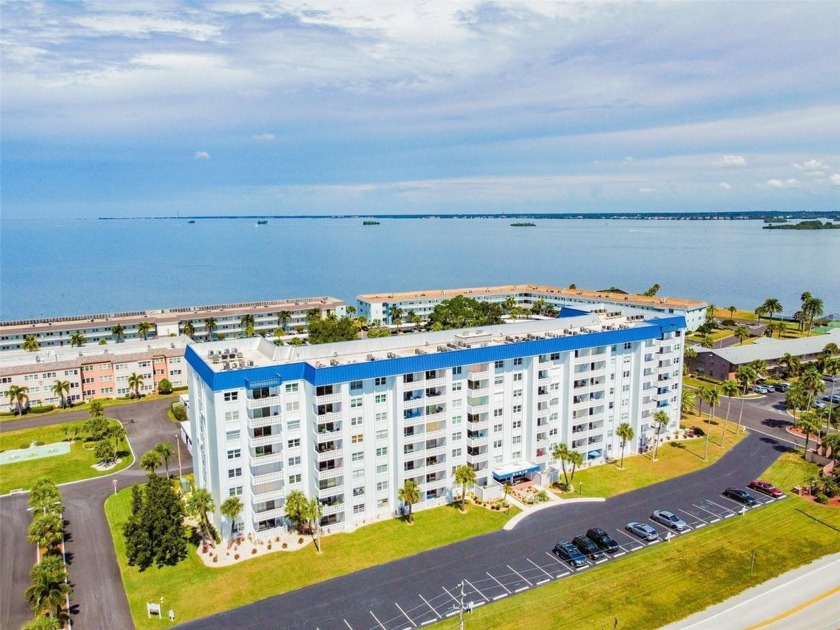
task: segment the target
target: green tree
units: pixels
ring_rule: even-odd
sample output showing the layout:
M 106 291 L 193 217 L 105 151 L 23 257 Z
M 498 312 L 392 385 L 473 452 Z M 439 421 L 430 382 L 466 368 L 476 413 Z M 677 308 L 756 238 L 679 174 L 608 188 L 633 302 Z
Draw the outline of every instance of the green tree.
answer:
M 141 321 L 137 326 L 137 330 L 138 334 L 142 335 L 143 341 L 147 340 L 147 336 L 149 332 L 151 332 L 154 328 L 153 324 L 147 321 Z
M 154 564 L 158 567 L 175 565 L 187 556 L 187 539 L 183 524 L 185 514 L 184 505 L 176 491 L 168 480 L 156 475 L 151 475 L 140 496 L 132 495 L 132 514 L 123 527 L 123 534 L 125 538 L 127 559 L 130 566 L 137 566 L 141 572 Z
M 803 314 L 808 318 L 808 337 L 810 334 L 814 319 L 823 315 L 824 311 L 824 304 L 822 300 L 814 296 L 810 296 L 803 302 L 802 309 Z
M 238 517 L 243 511 L 244 507 L 238 496 L 230 496 L 221 504 L 220 509 L 221 514 L 227 518 L 230 522 L 231 529 L 229 538 L 232 538 L 234 533 L 234 526 Z
M 772 322 L 774 314 L 783 312 L 783 308 L 779 300 L 775 298 L 767 298 L 757 311 L 760 309 L 762 314 L 769 314 L 770 322 Z
M 250 313 L 245 313 L 240 319 L 240 327 L 242 328 L 244 336 L 251 337 L 255 335 L 255 319 L 254 315 Z
M 653 285 L 643 293 L 643 296 L 648 297 L 654 297 L 658 293 L 660 289 L 660 284 L 656 283 Z
M 725 380 L 721 386 L 721 394 L 727 398 L 727 407 L 723 425 L 723 428 L 721 440 L 721 445 L 724 447 L 726 430 L 731 408 L 732 398 L 739 393 L 740 389 L 737 383 L 731 380 Z
M 715 304 L 712 303 L 707 306 L 705 314 L 706 322 L 714 322 L 717 311 L 717 308 Z
M 461 503 L 460 509 L 462 513 L 465 512 L 465 503 L 467 487 L 476 483 L 477 478 L 475 469 L 470 464 L 465 464 L 456 468 L 454 475 L 454 479 L 456 484 L 460 485 L 462 490 L 460 503 Z
M 398 491 L 398 498 L 403 504 L 407 505 L 408 509 L 407 518 L 409 523 L 413 524 L 413 504 L 414 504 L 420 501 L 420 490 L 418 484 L 411 479 L 406 479 L 403 485 Z
M 696 349 L 692 346 L 687 346 L 684 351 L 683 372 L 686 376 L 689 372 L 690 366 L 690 362 L 697 358 L 698 353 Z
M 21 626 L 21 630 L 62 630 L 64 624 L 59 619 L 51 617 L 36 616 L 35 618 Z
M 207 341 L 211 341 L 214 333 L 217 328 L 217 320 L 213 317 L 209 317 L 204 320 L 205 327 L 207 332 Z
M 319 554 L 321 551 L 319 536 L 320 528 L 320 523 L 323 513 L 323 508 L 321 503 L 316 498 L 312 498 L 306 503 L 305 515 L 308 523 L 308 527 L 317 551 Z
M 559 443 L 553 447 L 552 454 L 552 459 L 561 461 L 561 467 L 564 477 L 564 488 L 568 490 L 570 483 L 566 467 L 566 464 L 569 460 L 569 456 L 570 450 L 565 443 Z
M 204 488 L 195 488 L 187 500 L 186 507 L 187 513 L 196 518 L 201 528 L 204 539 L 212 541 L 211 525 L 209 519 L 209 514 L 215 510 L 215 503 L 209 491 Z
M 62 516 L 58 513 L 52 512 L 39 513 L 37 511 L 34 515 L 27 532 L 27 540 L 39 548 L 45 548 L 49 553 L 55 550 L 61 543 L 63 539 L 64 525 Z
M 799 380 L 808 398 L 807 406 L 810 408 L 813 402 L 819 394 L 825 391 L 825 386 L 822 378 L 815 366 L 811 365 L 802 375 Z
M 285 508 L 287 517 L 296 528 L 301 532 L 306 518 L 306 513 L 308 500 L 304 494 L 298 490 L 293 490 L 287 495 Z
M 195 331 L 195 325 L 190 319 L 183 324 L 182 328 L 183 334 L 188 337 L 193 338 Z
M 352 319 L 346 317 L 338 318 L 331 314 L 322 319 L 320 313 L 317 309 L 313 309 L 317 315 L 308 319 L 308 340 L 310 344 L 318 344 L 335 342 L 353 340 L 358 338 L 358 332 Z
M 35 481 L 31 490 L 30 490 L 28 502 L 33 511 L 60 513 L 63 510 L 60 492 L 57 486 L 48 477 L 42 477 Z
M 70 339 L 71 347 L 82 347 L 86 343 L 86 339 L 84 334 L 80 331 L 76 331 L 71 335 Z
M 714 341 L 711 335 L 705 334 L 701 341 L 701 346 L 704 348 L 710 349 L 714 348 Z
M 60 396 L 62 408 L 66 408 L 66 394 L 69 393 L 70 385 L 69 381 L 54 380 L 55 381 L 51 389 L 52 393 Z
M 734 331 L 734 335 L 739 339 L 739 345 L 743 345 L 744 340 L 750 337 L 750 332 L 747 326 L 742 324 L 740 324 L 735 327 Z
M 159 453 L 154 450 L 149 450 L 141 457 L 140 464 L 141 468 L 147 471 L 150 477 L 155 477 L 157 476 L 155 472 L 157 468 L 159 468 L 162 463 L 162 459 Z
M 95 416 L 97 417 L 92 417 L 84 423 L 82 428 L 87 437 L 87 441 L 99 441 L 107 438 L 111 429 L 112 423 L 102 416 Z
M 26 335 L 22 344 L 22 349 L 26 351 L 33 352 L 37 352 L 40 348 L 40 343 L 34 335 Z
M 89 402 L 89 416 L 93 418 L 104 417 L 104 406 L 101 400 L 95 399 L 91 399 Z
M 738 432 L 740 432 L 742 425 L 742 420 L 743 408 L 747 391 L 757 377 L 755 370 L 750 365 L 744 365 L 736 370 L 735 376 L 742 388 L 742 397 L 739 411 L 738 426 Z
M 164 464 L 166 472 L 166 477 L 169 478 L 170 476 L 169 467 L 168 469 L 169 462 L 173 454 L 173 449 L 171 444 L 163 442 L 165 443 L 159 443 L 154 447 L 154 451 L 159 454 Z
M 806 434 L 806 441 L 804 449 L 804 456 L 807 457 L 808 448 L 811 434 L 819 434 L 821 426 L 821 422 L 817 414 L 811 411 L 804 411 L 794 425 L 799 429 Z
M 108 464 L 116 459 L 116 451 L 110 440 L 102 440 L 98 442 L 97 441 L 94 453 L 98 461 L 102 464 Z
M 570 483 L 573 488 L 573 481 L 576 470 L 578 466 L 582 465 L 583 461 L 584 461 L 583 454 L 577 451 L 569 449 L 567 457 L 571 466 L 570 479 Z
M 692 411 L 696 403 L 697 398 L 695 392 L 685 387 L 682 391 L 680 405 L 681 414 L 684 415 Z
M 794 422 L 796 422 L 796 414 L 797 410 L 807 409 L 808 403 L 808 395 L 801 381 L 796 381 L 785 393 L 785 401 L 787 406 L 792 412 L 794 418 Z
M 708 452 L 709 438 L 711 431 L 711 426 L 715 408 L 719 401 L 720 393 L 716 387 L 710 387 L 705 390 L 704 398 L 709 406 L 708 427 L 706 433 L 704 456 L 704 460 L 708 460 Z
M 476 326 L 483 326 L 503 323 L 502 318 L 502 305 L 496 303 L 484 302 L 460 295 L 448 300 L 444 300 L 437 305 L 428 317 L 431 330 L 438 330 L 455 329 Z
M 167 395 L 172 393 L 173 387 L 171 382 L 168 378 L 163 378 L 158 384 L 158 393 L 162 395 Z
M 134 389 L 134 397 L 140 398 L 140 389 L 144 383 L 142 376 L 137 374 L 136 372 L 132 372 L 127 381 L 129 388 Z
M 30 572 L 31 586 L 26 590 L 25 595 L 35 613 L 41 615 L 48 615 L 53 618 L 63 620 L 67 618 L 67 612 L 63 609 L 72 590 L 67 581 L 67 573 L 62 558 L 57 555 L 51 555 L 43 558 L 41 562 L 35 565 Z
M 29 388 L 25 386 L 10 385 L 5 395 L 9 398 L 10 404 L 15 411 L 16 415 L 22 415 L 28 404 L 29 398 Z
M 389 314 L 390 324 L 399 326 L 402 322 L 402 319 L 404 314 L 403 309 L 398 306 L 391 306 L 389 310 Z
M 737 309 L 734 305 L 729 305 L 726 310 L 728 310 L 730 314 L 730 319 L 734 319 L 734 313 L 735 313 Z
M 660 434 L 662 429 L 668 424 L 669 418 L 666 412 L 661 410 L 654 413 L 652 418 L 656 426 L 656 437 L 653 457 L 653 461 L 657 461 L 657 454 Z
M 287 330 L 287 325 L 292 316 L 291 312 L 287 310 L 283 310 L 277 314 L 277 318 L 279 326 L 285 331 Z
M 621 440 L 621 450 L 620 469 L 623 469 L 623 463 L 625 448 L 628 442 L 634 439 L 635 433 L 632 427 L 629 423 L 625 422 L 619 425 L 616 430 L 616 434 Z
M 509 295 L 502 303 L 502 308 L 505 315 L 509 314 L 517 307 L 517 303 L 515 298 Z
M 370 329 L 367 332 L 367 338 L 377 338 L 390 337 L 392 333 L 390 329 L 382 326 L 376 326 L 368 328 Z
M 119 343 L 124 340 L 125 336 L 125 328 L 122 324 L 118 324 L 111 328 L 112 335 L 116 338 L 116 342 Z

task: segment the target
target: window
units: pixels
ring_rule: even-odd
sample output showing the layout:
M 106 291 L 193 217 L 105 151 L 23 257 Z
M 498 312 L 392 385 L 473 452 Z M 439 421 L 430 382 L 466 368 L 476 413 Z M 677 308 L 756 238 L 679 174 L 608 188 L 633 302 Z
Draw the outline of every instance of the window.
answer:
M 300 447 L 300 438 L 294 438 L 296 439 L 292 439 L 288 440 L 288 448 L 295 448 Z
M 235 459 L 239 459 L 241 456 L 241 449 L 234 449 L 232 450 L 228 450 L 227 453 L 227 459 L 230 460 Z
M 287 402 L 286 407 L 287 412 L 291 412 L 298 411 L 299 409 L 299 401 L 289 401 L 291 402 Z
M 523 365 L 523 358 L 521 357 L 514 359 L 513 364 L 515 366 L 519 366 Z
M 461 391 L 463 382 L 461 381 L 457 381 L 452 383 L 452 386 L 451 391 Z
M 302 474 L 298 473 L 296 474 L 289 475 L 288 479 L 288 483 L 290 484 L 294 484 L 301 483 L 302 479 Z
M 301 464 L 301 457 L 299 456 L 293 456 L 295 457 L 290 457 L 288 460 L 288 466 L 291 467 L 297 466 Z
M 517 389 L 513 391 L 513 397 L 516 398 L 521 398 L 523 394 L 523 390 L 521 389 Z
M 351 419 L 351 426 L 361 426 L 363 423 L 363 418 L 361 417 L 354 417 L 352 418 Z
M 521 459 L 522 455 L 521 451 L 517 451 L 512 454 L 512 458 L 513 460 L 517 460 Z
M 241 496 L 243 493 L 243 487 L 241 486 L 237 486 L 235 487 L 231 487 L 229 490 L 229 496 Z
M 383 421 L 387 421 L 387 412 L 377 412 L 375 415 L 375 420 L 378 422 Z
M 385 403 L 387 400 L 387 394 L 383 393 L 384 394 L 377 394 L 375 397 L 375 403 Z
M 386 384 L 386 377 L 378 377 L 374 379 L 374 385 L 377 386 L 382 386 Z
M 624 343 L 624 348 L 625 350 L 629 350 L 632 349 L 632 343 L 630 342 L 626 342 L 628 343 Z
M 630 371 L 624 371 L 622 375 L 625 378 L 629 378 L 630 376 Z
M 358 487 L 353 489 L 352 493 L 354 497 L 361 496 L 365 495 L 365 490 L 363 486 L 362 487 Z
M 493 448 L 501 448 L 503 443 L 502 440 L 494 440 L 493 443 Z
M 502 360 L 498 360 L 494 362 L 494 368 L 497 369 L 503 369 L 504 367 L 504 361 Z
M 503 428 L 503 425 L 501 424 L 495 424 L 493 429 L 495 433 L 498 433 L 502 432 Z
M 388 451 L 387 447 L 380 447 L 376 449 L 376 455 L 377 457 L 386 456 Z
M 228 478 L 237 478 L 242 476 L 242 470 L 241 466 L 236 468 L 230 469 L 228 471 Z
M 386 481 L 380 481 L 382 482 L 377 482 L 376 489 L 379 493 L 379 491 L 384 491 L 388 489 L 388 482 Z
M 355 514 L 359 514 L 364 513 L 364 504 L 353 505 L 353 513 Z
M 454 408 L 460 408 L 462 405 L 463 401 L 460 399 L 455 399 L 451 401 L 451 406 Z
M 521 436 L 513 436 L 512 444 L 520 444 L 522 439 Z
M 452 457 L 455 458 L 460 457 L 462 453 L 462 449 L 461 448 L 457 448 L 452 450 Z
M 229 441 L 238 440 L 240 437 L 240 430 L 234 430 L 230 431 L 226 431 L 226 439 Z
M 354 444 L 358 444 L 363 443 L 364 439 L 364 435 L 362 434 L 351 435 L 351 443 Z
M 377 440 L 382 439 L 387 439 L 388 435 L 388 433 L 387 429 L 382 429 L 384 430 L 380 430 L 376 431 L 376 438 Z
M 494 409 L 493 414 L 494 417 L 502 417 L 503 415 L 503 409 Z
M 363 399 L 360 397 L 356 397 L 358 398 L 351 398 L 350 403 L 350 407 L 352 408 L 356 408 L 361 407 L 363 403 Z
M 518 372 L 513 375 L 513 381 L 515 382 L 522 381 L 523 379 L 523 374 L 520 372 Z
M 522 420 L 517 420 L 512 423 L 512 428 L 516 429 L 522 427 Z
M 224 395 L 224 401 L 228 402 L 229 401 L 234 401 L 238 400 L 238 392 L 234 391 L 235 392 L 225 392 Z
M 365 468 L 361 468 L 353 471 L 353 476 L 352 474 L 353 479 L 363 479 L 365 475 Z
M 560 359 L 560 353 L 558 352 L 556 353 L 551 353 L 550 358 L 550 360 L 554 361 Z
M 237 410 L 235 411 L 231 411 L 225 412 L 224 419 L 225 417 L 225 422 L 239 421 L 239 411 Z
M 453 367 L 452 372 L 453 375 L 458 375 L 462 374 L 462 366 L 455 366 L 457 367 Z
M 387 464 L 381 464 L 376 466 L 376 474 L 383 474 L 387 473 L 388 468 Z
M 299 391 L 299 384 L 297 383 L 287 383 L 285 386 L 285 392 L 288 393 L 294 393 Z
M 522 411 L 522 405 L 514 405 L 512 409 L 512 412 L 515 413 L 521 413 Z
M 363 387 L 363 382 L 359 380 L 360 381 L 352 381 L 350 384 L 350 388 L 351 390 L 355 390 L 362 389 Z
M 352 454 L 351 458 L 353 462 L 359 462 L 364 460 L 364 452 L 357 452 Z
M 462 417 L 461 415 L 457 415 L 452 417 L 451 422 L 452 425 L 457 425 L 461 423 L 462 421 Z
M 462 437 L 462 432 L 457 432 L 452 434 L 452 440 L 460 440 Z
M 504 381 L 504 379 L 503 375 L 498 375 L 494 377 L 494 385 L 502 385 Z

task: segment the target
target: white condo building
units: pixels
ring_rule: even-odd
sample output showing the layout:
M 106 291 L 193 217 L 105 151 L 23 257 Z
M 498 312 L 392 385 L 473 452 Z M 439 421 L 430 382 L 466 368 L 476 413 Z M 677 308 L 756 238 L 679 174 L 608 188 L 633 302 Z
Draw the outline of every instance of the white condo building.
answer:
M 293 489 L 318 499 L 323 507 L 322 524 L 332 531 L 350 531 L 365 522 L 394 515 L 401 507 L 397 493 L 407 478 L 419 483 L 421 500 L 414 510 L 436 506 L 457 498 L 453 470 L 467 463 L 477 471 L 477 492 L 484 492 L 510 479 L 550 472 L 552 447 L 562 441 L 583 455 L 588 465 L 619 457 L 622 445 L 614 430 L 624 421 L 634 428 L 636 437 L 626 447 L 627 455 L 652 446 L 655 433 L 654 413 L 662 409 L 670 418 L 665 432 L 678 428 L 685 318 L 678 316 L 649 319 L 617 313 L 565 312 L 563 317 L 470 329 L 423 333 L 312 346 L 276 346 L 262 338 L 191 344 L 186 349 L 195 481 L 210 491 L 218 507 L 228 496 L 239 495 L 245 507 L 236 530 L 268 537 L 284 526 L 284 498 Z M 226 530 L 229 526 L 217 512 L 214 520 Z

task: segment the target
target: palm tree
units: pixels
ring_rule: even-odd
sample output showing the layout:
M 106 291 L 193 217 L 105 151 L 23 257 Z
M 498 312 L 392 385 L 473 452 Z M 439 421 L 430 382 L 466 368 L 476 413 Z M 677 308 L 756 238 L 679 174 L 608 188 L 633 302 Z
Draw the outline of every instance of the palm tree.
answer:
M 413 524 L 412 508 L 413 504 L 419 502 L 420 498 L 420 491 L 418 485 L 411 479 L 406 479 L 402 488 L 399 489 L 398 494 L 398 499 L 408 506 L 408 511 L 407 516 L 409 524 Z
M 785 401 L 788 407 L 792 412 L 794 419 L 794 424 L 796 421 L 796 411 L 799 409 L 806 409 L 808 404 L 808 396 L 801 381 L 797 381 L 792 385 L 785 394 Z
M 821 427 L 821 422 L 818 416 L 814 412 L 808 411 L 804 411 L 800 416 L 795 426 L 806 434 L 805 453 L 805 457 L 807 457 L 808 447 L 811 434 L 818 434 Z
M 22 344 L 22 349 L 26 351 L 33 352 L 37 352 L 40 348 L 40 343 L 34 335 L 26 335 Z
M 577 451 L 570 449 L 567 456 L 568 460 L 571 465 L 570 483 L 573 489 L 573 481 L 575 473 L 577 467 L 581 465 L 584 461 L 583 454 Z
M 776 313 L 782 313 L 783 308 L 779 300 L 775 298 L 767 298 L 763 304 L 759 307 L 763 314 L 769 314 L 770 322 L 774 321 L 773 320 L 773 315 Z
M 186 509 L 188 513 L 197 518 L 201 527 L 203 534 L 205 540 L 211 539 L 210 524 L 208 514 L 214 511 L 215 505 L 212 496 L 209 491 L 203 488 L 195 488 L 192 492 L 187 501 Z
M 29 500 L 30 507 L 34 510 L 41 510 L 43 513 L 52 512 L 60 513 L 62 511 L 61 496 L 57 487 L 48 477 L 42 477 L 37 480 L 30 491 Z
M 138 324 L 137 329 L 138 333 L 142 335 L 144 341 L 147 340 L 147 335 L 154 327 L 150 322 L 146 321 L 142 321 Z
M 318 553 L 322 552 L 321 551 L 319 539 L 320 524 L 323 513 L 323 505 L 315 498 L 311 498 L 306 507 L 306 516 L 309 523 L 309 529 Z
M 230 520 L 231 526 L 230 538 L 233 538 L 234 528 L 236 520 L 243 510 L 244 506 L 238 496 L 231 496 L 224 501 L 220 507 L 221 514 Z
M 741 430 L 743 409 L 745 399 L 748 388 L 757 377 L 754 369 L 748 365 L 746 365 L 739 368 L 736 372 L 736 380 L 742 385 L 742 397 L 739 411 L 738 426 L 738 433 Z
M 59 513 L 51 512 L 48 512 L 35 515 L 28 529 L 27 536 L 27 540 L 41 549 L 46 548 L 48 553 L 56 549 L 63 539 L 63 518 Z
M 717 308 L 715 304 L 712 303 L 707 306 L 705 316 L 707 322 L 713 321 L 717 312 Z
M 684 374 L 688 374 L 689 370 L 689 362 L 697 358 L 697 353 L 696 349 L 692 346 L 686 346 L 684 352 L 684 358 L 683 362 Z
M 188 337 L 192 338 L 195 332 L 195 326 L 191 320 L 189 320 L 183 324 L 183 334 Z
M 5 394 L 9 398 L 10 404 L 14 406 L 15 412 L 18 415 L 22 415 L 29 400 L 29 388 L 25 386 L 11 385 Z
M 509 480 L 505 481 L 502 485 L 504 494 L 503 499 L 503 501 L 506 501 L 507 496 L 512 492 L 512 486 Z
M 278 312 L 277 314 L 278 323 L 285 332 L 288 321 L 291 319 L 292 315 L 289 311 L 285 310 Z
M 70 385 L 69 381 L 56 380 L 53 385 L 51 389 L 52 393 L 60 396 L 62 409 L 66 408 L 66 398 L 65 394 L 69 393 Z
M 690 389 L 686 388 L 682 390 L 680 405 L 681 414 L 686 414 L 691 411 L 694 407 L 696 403 L 696 396 L 695 392 Z
M 813 325 L 814 318 L 823 315 L 824 311 L 823 309 L 824 305 L 822 300 L 813 296 L 809 296 L 807 300 L 803 303 L 802 309 L 803 315 L 807 316 L 808 320 L 808 336 L 810 336 L 811 329 Z
M 714 341 L 711 335 L 705 334 L 702 339 L 701 344 L 703 348 L 711 349 L 714 348 Z
M 710 408 L 707 425 L 704 456 L 704 460 L 708 460 L 708 451 L 709 437 L 711 428 L 712 418 L 714 414 L 714 410 L 719 400 L 719 390 L 715 387 L 708 387 L 705 392 L 705 399 Z
M 750 333 L 748 327 L 742 324 L 740 324 L 735 327 L 734 334 L 739 340 L 739 345 L 743 345 L 744 340 L 750 337 Z
M 89 413 L 90 417 L 95 418 L 102 417 L 104 414 L 104 406 L 101 400 L 95 399 L 91 399 L 89 402 Z
M 402 322 L 402 318 L 404 313 L 402 308 L 396 306 L 392 306 L 389 310 L 389 315 L 391 324 L 399 326 Z
M 825 386 L 819 372 L 812 364 L 802 375 L 799 380 L 808 398 L 807 408 L 810 408 L 816 396 L 825 391 Z
M 215 317 L 207 317 L 204 321 L 207 332 L 207 341 L 211 340 L 214 332 L 217 328 L 217 323 Z
M 465 511 L 466 490 L 468 485 L 475 484 L 477 477 L 476 472 L 471 465 L 466 464 L 456 468 L 454 475 L 455 484 L 461 485 L 462 490 L 461 497 L 461 505 L 460 509 L 462 513 Z
M 154 475 L 156 470 L 162 463 L 162 459 L 159 453 L 154 450 L 150 450 L 143 455 L 140 461 L 140 467 L 146 470 L 150 477 Z
M 667 425 L 670 419 L 665 411 L 660 410 L 660 411 L 655 412 L 652 419 L 656 425 L 656 436 L 655 447 L 653 457 L 653 461 L 657 461 L 657 455 L 660 433 L 663 427 Z
M 734 318 L 734 314 L 737 309 L 735 306 L 731 305 L 726 309 L 730 312 L 730 319 L 732 319 Z
M 140 389 L 144 382 L 142 377 L 135 372 L 133 372 L 128 379 L 128 386 L 134 390 L 134 396 L 140 399 Z
M 516 300 L 511 296 L 509 296 L 503 301 L 502 306 L 503 310 L 506 314 L 510 314 L 513 309 L 517 306 Z
M 67 575 L 62 558 L 54 555 L 45 557 L 42 561 L 34 566 L 30 573 L 32 584 L 25 592 L 25 596 L 37 614 L 47 614 L 61 619 L 67 613 L 61 614 L 63 609 L 72 590 L 67 581 Z
M 173 450 L 171 444 L 167 443 L 159 443 L 154 447 L 154 451 L 159 454 L 165 466 L 166 474 L 167 478 L 171 477 L 170 476 L 168 466 L 170 460 L 173 454 Z
M 840 357 L 833 357 L 829 355 L 823 362 L 822 374 L 829 375 L 836 377 L 840 372 Z M 831 423 L 831 418 L 834 407 L 834 403 L 827 405 L 826 424 L 826 433 L 828 434 Z M 831 394 L 834 395 L 835 389 L 835 380 L 832 380 Z
M 565 443 L 560 443 L 555 445 L 552 452 L 552 458 L 561 462 L 561 466 L 564 477 L 564 485 L 567 489 L 570 482 L 567 474 L 566 465 L 570 451 L 568 447 Z
M 723 427 L 721 446 L 724 446 L 726 429 L 731 407 L 732 398 L 739 393 L 740 389 L 737 383 L 731 380 L 725 380 L 721 387 L 721 392 L 723 396 L 727 397 L 727 407 Z
M 71 335 L 70 339 L 71 347 L 81 347 L 85 344 L 86 340 L 85 335 L 80 331 L 76 331 Z
M 629 423 L 625 422 L 619 425 L 616 430 L 616 434 L 621 440 L 621 452 L 620 469 L 623 469 L 623 465 L 624 453 L 627 442 L 634 438 L 635 433 L 632 427 Z
M 246 337 L 250 337 L 254 336 L 255 330 L 255 319 L 254 315 L 250 313 L 247 313 L 241 317 L 240 322 L 240 326 L 243 330 L 243 332 Z
M 125 329 L 123 325 L 117 323 L 111 330 L 112 335 L 116 338 L 116 342 L 119 343 L 124 340 L 125 336 Z

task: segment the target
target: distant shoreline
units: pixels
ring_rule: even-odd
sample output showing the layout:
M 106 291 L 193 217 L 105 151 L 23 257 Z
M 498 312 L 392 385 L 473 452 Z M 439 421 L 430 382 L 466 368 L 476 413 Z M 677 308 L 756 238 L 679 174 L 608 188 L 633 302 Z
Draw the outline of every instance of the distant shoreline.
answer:
M 820 212 L 804 211 L 795 213 L 779 211 L 749 211 L 747 212 L 689 212 L 623 213 L 615 212 L 593 213 L 520 213 L 492 214 L 483 213 L 415 214 L 346 214 L 324 215 L 282 215 L 270 214 L 248 215 L 198 215 L 138 217 L 124 217 L 102 216 L 97 220 L 225 220 L 286 219 L 396 219 L 493 219 L 508 220 L 512 219 L 549 220 L 685 220 L 690 221 L 717 220 L 816 219 L 840 220 L 840 212 Z

